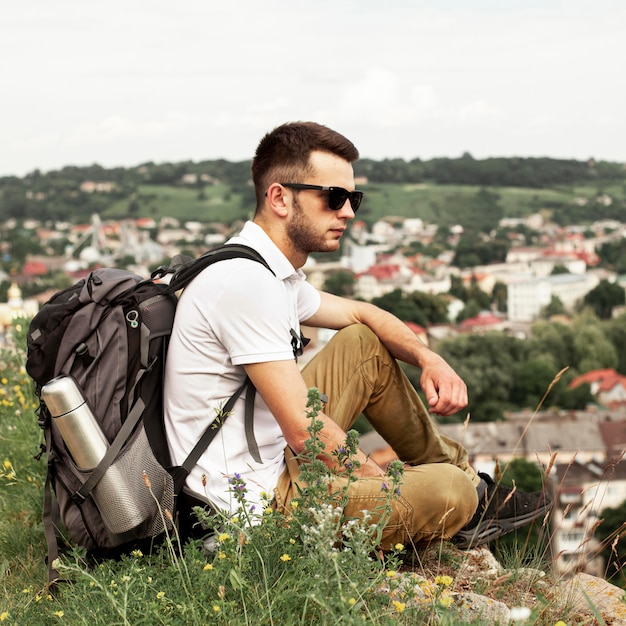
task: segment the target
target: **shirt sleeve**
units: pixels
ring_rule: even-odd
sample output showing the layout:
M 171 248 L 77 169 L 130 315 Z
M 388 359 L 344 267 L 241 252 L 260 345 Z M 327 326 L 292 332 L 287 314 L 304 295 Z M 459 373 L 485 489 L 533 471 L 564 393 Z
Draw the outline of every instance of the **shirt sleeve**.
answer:
M 251 363 L 293 359 L 290 329 L 297 324 L 296 301 L 286 286 L 261 265 L 254 262 L 236 259 L 231 262 L 233 271 L 219 281 L 218 292 L 215 296 L 215 305 L 219 310 L 219 315 L 213 315 L 208 320 L 218 341 L 222 344 L 228 353 L 233 364 L 240 365 Z
M 298 291 L 298 316 L 300 321 L 306 320 L 313 316 L 319 309 L 321 302 L 321 296 L 318 290 L 313 287 L 310 283 L 302 282 Z

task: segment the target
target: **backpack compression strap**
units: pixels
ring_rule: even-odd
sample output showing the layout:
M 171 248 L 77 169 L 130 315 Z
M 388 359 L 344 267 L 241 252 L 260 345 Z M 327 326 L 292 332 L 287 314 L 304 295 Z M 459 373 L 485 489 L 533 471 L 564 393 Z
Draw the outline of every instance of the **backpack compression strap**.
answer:
M 173 478 L 175 493 L 180 493 L 188 476 L 195 466 L 204 452 L 216 436 L 224 422 L 232 412 L 235 402 L 243 391 L 247 389 L 246 396 L 245 422 L 246 436 L 251 454 L 257 462 L 262 463 L 252 428 L 255 388 L 247 376 L 242 384 L 226 403 L 220 413 L 219 417 L 209 424 L 192 450 L 182 464 L 172 469 L 171 474 Z

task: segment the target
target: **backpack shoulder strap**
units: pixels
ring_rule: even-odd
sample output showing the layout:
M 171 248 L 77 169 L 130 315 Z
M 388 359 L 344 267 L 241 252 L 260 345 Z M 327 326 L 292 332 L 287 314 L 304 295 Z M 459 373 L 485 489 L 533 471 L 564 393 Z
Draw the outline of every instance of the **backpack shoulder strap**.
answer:
M 174 274 L 169 286 L 168 292 L 173 293 L 185 287 L 201 272 L 207 267 L 216 262 L 237 258 L 242 258 L 255 261 L 263 265 L 273 274 L 275 274 L 263 257 L 255 250 L 247 245 L 239 244 L 225 244 L 209 251 L 199 257 L 188 262 L 184 263 L 174 270 Z
M 172 469 L 171 473 L 174 481 L 174 487 L 175 493 L 180 493 L 187 477 L 219 431 L 225 420 L 230 414 L 238 397 L 246 389 L 245 420 L 245 433 L 250 452 L 255 461 L 262 463 L 258 447 L 253 430 L 253 413 L 256 390 L 250 379 L 246 376 L 244 382 L 229 399 L 223 408 L 221 417 L 211 422 L 205 430 L 197 443 L 182 464 Z M 185 287 L 204 269 L 215 262 L 237 258 L 242 258 L 255 261 L 263 265 L 274 275 L 275 274 L 263 257 L 255 249 L 243 244 L 225 244 L 209 251 L 197 259 L 184 263 L 174 270 L 174 275 L 168 287 L 168 292 L 173 293 Z

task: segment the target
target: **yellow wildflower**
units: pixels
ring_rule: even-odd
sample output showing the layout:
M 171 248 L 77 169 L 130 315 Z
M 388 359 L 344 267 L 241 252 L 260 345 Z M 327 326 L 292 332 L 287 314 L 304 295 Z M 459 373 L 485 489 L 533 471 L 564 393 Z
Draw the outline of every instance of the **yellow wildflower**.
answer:
M 440 585 L 446 586 L 450 586 L 453 582 L 453 578 L 449 576 L 445 575 L 440 575 L 435 578 L 435 584 Z
M 9 617 L 9 613 L 8 611 L 4 611 L 4 612 L 0 614 L 0 621 L 4 621 Z
M 203 567 L 204 572 L 205 571 L 209 571 L 214 569 L 214 567 L 212 564 L 208 563 Z
M 64 616 L 64 611 L 60 610 L 57 611 L 52 614 L 60 618 Z
M 394 600 L 392 603 L 394 607 L 398 613 L 402 613 L 405 609 L 407 604 L 397 601 Z
M 12 465 L 11 461 L 9 459 L 5 459 L 3 463 L 3 466 L 5 470 L 7 470 L 11 469 Z
M 451 595 L 442 595 L 442 596 L 439 600 L 440 605 L 446 608 L 450 607 L 452 605 L 453 601 L 453 596 Z
M 349 597 L 348 603 L 351 607 L 352 606 L 356 603 L 356 599 L 353 597 L 351 597 L 350 599 Z
M 158 599 L 162 599 L 165 596 L 165 592 L 164 591 L 160 591 L 156 594 L 156 598 Z
M 395 550 L 397 551 L 401 551 L 404 549 L 404 545 L 401 543 L 396 543 L 394 547 Z
M 291 558 L 288 554 L 284 554 L 280 556 L 280 560 L 284 562 L 290 561 L 291 559 Z
M 562 621 L 564 620 L 560 620 L 556 622 L 554 626 L 567 626 L 566 622 Z
M 227 533 L 220 533 L 218 536 L 218 541 L 220 542 L 224 542 L 230 539 L 230 535 Z
M 213 605 L 213 611 L 216 613 L 220 612 L 221 609 L 219 605 Z
M 386 577 L 388 578 L 392 578 L 396 576 L 397 572 L 393 570 L 390 570 L 386 572 Z
M 134 558 L 139 558 L 143 557 L 143 554 L 141 550 L 137 549 L 131 552 L 132 556 L 136 557 Z
M 219 552 L 218 554 L 218 558 L 220 559 L 224 559 L 226 558 L 226 554 L 223 552 Z

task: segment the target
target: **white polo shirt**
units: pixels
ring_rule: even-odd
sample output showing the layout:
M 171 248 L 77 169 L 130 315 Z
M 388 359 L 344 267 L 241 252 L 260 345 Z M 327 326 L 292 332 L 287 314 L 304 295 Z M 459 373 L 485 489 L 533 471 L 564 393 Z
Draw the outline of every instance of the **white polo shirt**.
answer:
M 300 333 L 300 321 L 310 318 L 320 307 L 320 294 L 306 281 L 302 270 L 296 270 L 261 228 L 252 222 L 247 222 L 240 234 L 228 242 L 245 244 L 257 250 L 272 269 L 276 277 L 261 264 L 247 259 L 235 259 L 218 262 L 205 269 L 183 292 L 178 305 L 167 357 L 164 392 L 165 425 L 172 461 L 176 464 L 182 463 L 216 414 L 243 382 L 245 375 L 243 364 L 294 359 L 291 330 Z M 254 413 L 254 431 L 262 463 L 257 463 L 249 453 L 244 428 L 244 395 L 237 400 L 233 412 L 225 421 L 218 434 L 187 479 L 187 487 L 200 496 L 207 498 L 218 508 L 233 511 L 239 506 L 229 491 L 229 478 L 238 473 L 247 485 L 246 501 L 258 508 L 262 491 L 271 494 L 285 465 L 284 458 L 285 439 L 280 428 L 261 397 L 257 392 Z M 206 475 L 206 487 L 201 483 Z

